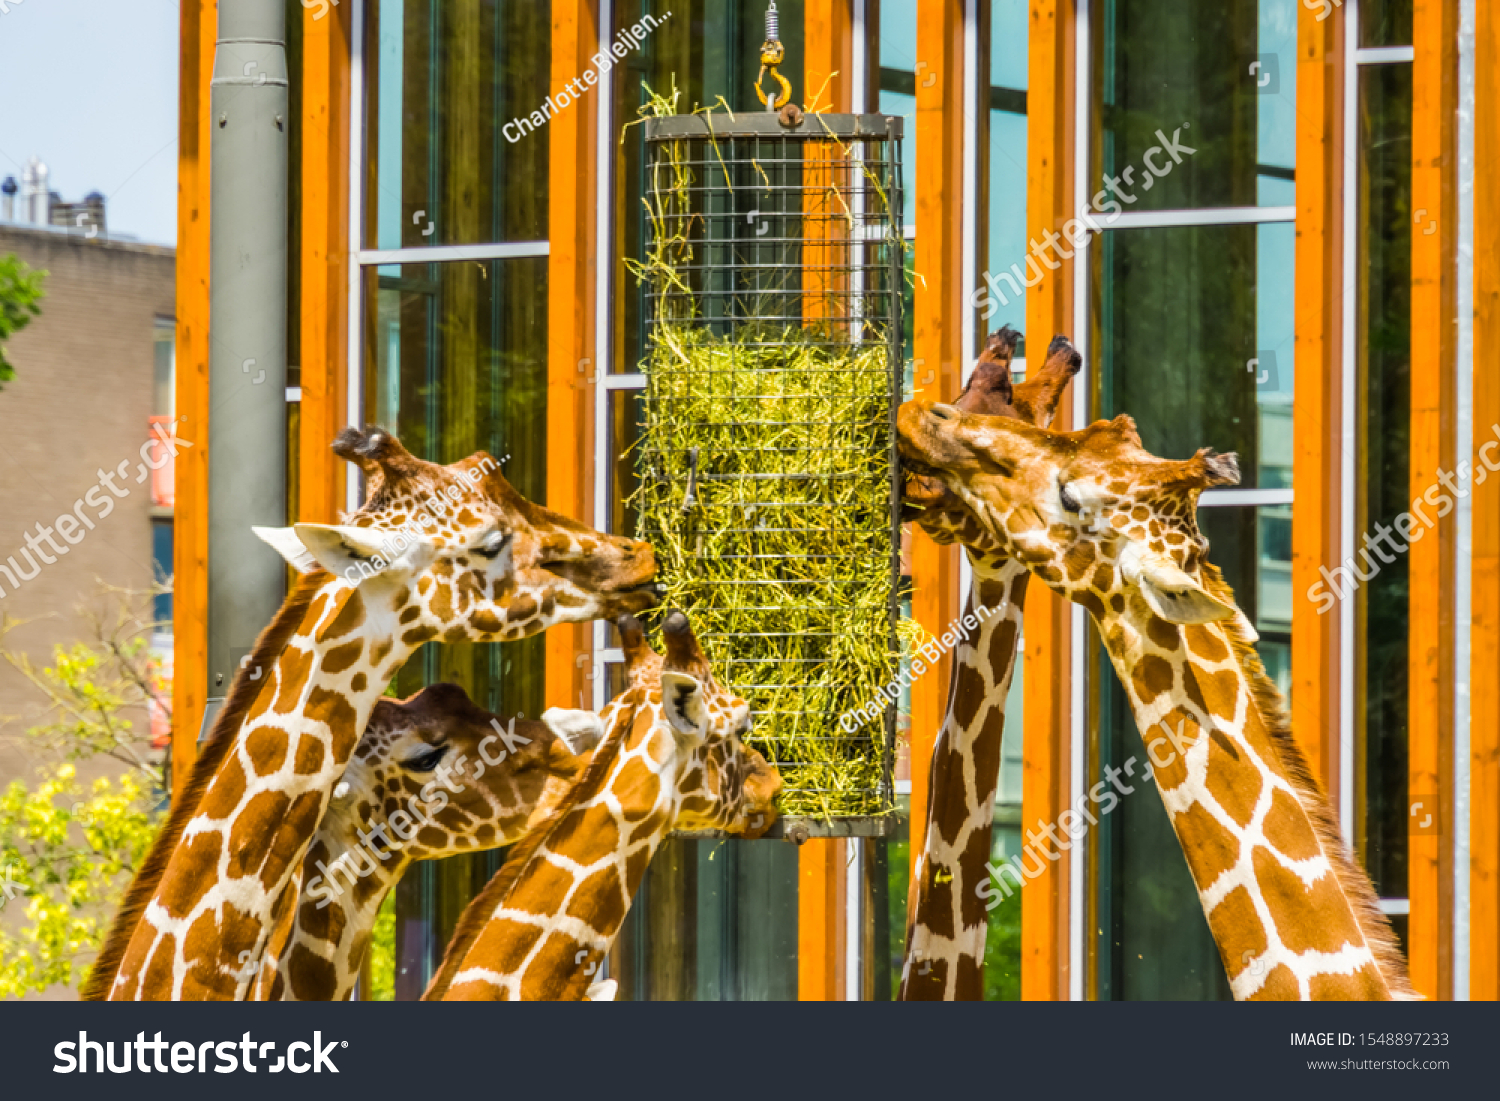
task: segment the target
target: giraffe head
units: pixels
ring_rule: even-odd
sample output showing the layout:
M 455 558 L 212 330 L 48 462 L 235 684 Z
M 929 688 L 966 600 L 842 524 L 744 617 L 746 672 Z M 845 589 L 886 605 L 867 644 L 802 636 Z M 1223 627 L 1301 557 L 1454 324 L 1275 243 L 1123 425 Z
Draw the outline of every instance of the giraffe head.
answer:
M 662 772 L 676 777 L 671 827 L 680 831 L 719 830 L 736 836 L 759 837 L 776 819 L 775 799 L 783 783 L 777 772 L 758 751 L 745 745 L 742 739 L 752 727 L 749 704 L 717 683 L 685 615 L 674 609 L 661 627 L 665 654 L 659 656 L 647 642 L 641 624 L 631 616 L 618 621 L 630 687 L 617 701 L 623 706 L 635 703 L 635 729 L 626 740 L 644 745 L 653 763 L 677 765 Z
M 1159 619 L 1176 624 L 1199 624 L 1238 616 L 1245 631 L 1249 622 L 1205 580 L 1207 541 L 1198 531 L 1195 513 L 1203 489 L 1239 483 L 1237 458 L 1204 449 L 1185 461 L 1162 460 L 1144 451 L 1133 421 L 1126 415 L 1071 433 L 1057 433 L 1012 419 L 970 414 L 948 405 L 911 401 L 902 406 L 898 420 L 902 456 L 912 469 L 937 477 L 971 511 L 986 533 L 1054 590 L 1089 608 L 1101 622 L 1120 615 L 1137 600 Z
M 397 616 L 403 643 L 411 647 L 426 641 L 497 641 L 527 637 L 555 624 L 613 617 L 651 607 L 656 602 L 655 561 L 649 544 L 600 532 L 525 499 L 507 482 L 495 460 L 483 451 L 448 466 L 416 459 L 392 435 L 378 428 L 367 433 L 346 427 L 332 446 L 337 454 L 361 467 L 368 481 L 368 500 L 341 525 L 300 523 L 289 529 L 257 529 L 257 533 L 303 571 L 319 567 L 354 586 L 369 603 L 384 604 Z
M 1042 368 L 1024 382 L 1013 384 L 1010 366 L 1021 334 L 1007 326 L 990 334 L 966 386 L 954 405 L 968 414 L 1009 417 L 1045 427 L 1050 424 L 1066 386 L 1081 367 L 1081 357 L 1064 335 L 1055 335 Z M 958 496 L 935 477 L 909 477 L 903 504 L 903 519 L 915 521 L 939 545 L 958 543 L 977 553 L 999 557 L 1000 548 Z
M 378 701 L 347 769 L 335 787 L 328 815 L 352 819 L 367 829 L 381 822 L 408 840 L 395 842 L 410 859 L 425 859 L 493 848 L 519 840 L 533 817 L 547 814 L 583 769 L 603 730 L 597 723 L 568 722 L 571 713 L 562 712 L 563 722 L 506 718 L 477 706 L 460 686 L 445 683 L 428 686 L 404 701 L 385 698 Z
M 359 974 L 380 905 L 412 861 L 486 850 L 520 841 L 530 823 L 551 813 L 583 770 L 603 728 L 597 723 L 573 723 L 565 711 L 561 722 L 506 718 L 478 707 L 458 685 L 438 683 L 404 700 L 380 698 L 305 855 L 301 877 L 288 885 L 287 905 L 278 906 L 278 930 L 261 964 L 256 1000 L 338 1000 L 348 995 Z

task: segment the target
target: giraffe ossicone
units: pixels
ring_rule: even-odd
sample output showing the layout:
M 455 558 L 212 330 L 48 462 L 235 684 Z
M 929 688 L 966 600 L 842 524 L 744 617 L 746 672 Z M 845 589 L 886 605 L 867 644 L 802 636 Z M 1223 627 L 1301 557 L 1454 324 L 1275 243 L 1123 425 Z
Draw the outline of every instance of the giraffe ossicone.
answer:
M 343 1000 L 355 987 L 381 904 L 413 862 L 493 849 L 522 839 L 530 822 L 548 815 L 582 771 L 604 731 L 600 721 L 576 722 L 572 713 L 548 711 L 540 721 L 497 715 L 477 706 L 458 685 L 436 683 L 405 700 L 380 699 L 309 846 L 300 873 L 289 883 L 277 908 L 277 925 L 262 961 L 252 1000 Z
M 599 966 L 618 932 L 653 854 L 671 830 L 719 830 L 738 837 L 758 837 L 772 826 L 781 779 L 773 767 L 740 739 L 750 728 L 749 705 L 717 683 L 684 614 L 673 611 L 663 623 L 664 655 L 657 655 L 646 642 L 642 626 L 630 616 L 618 621 L 629 683 L 599 716 L 609 730 L 582 776 L 547 821 L 538 825 L 466 910 L 424 1000 L 578 1000 L 595 995 Z
M 333 443 L 334 452 L 360 467 L 367 480 L 367 502 L 340 525 L 302 524 L 263 536 L 305 575 L 252 656 L 253 678 L 239 671 L 184 796 L 128 895 L 90 982 L 91 992 L 117 999 L 232 999 L 245 997 L 266 948 L 275 906 L 295 872 L 381 693 L 405 660 L 426 641 L 489 642 L 524 638 L 551 626 L 641 611 L 656 603 L 655 561 L 649 544 L 600 532 L 525 499 L 505 479 L 496 461 L 483 451 L 448 466 L 417 459 L 386 431 L 348 428 Z
M 1005 551 L 1056 592 L 1086 607 L 1094 618 L 1144 737 L 1159 727 L 1181 732 L 1182 753 L 1151 757 L 1152 772 L 1187 862 L 1236 999 L 1384 999 L 1413 997 L 1404 961 L 1368 878 L 1355 862 L 1326 795 L 1301 754 L 1278 693 L 1254 652 L 1256 633 L 1207 555 L 1208 544 L 1195 524 L 1198 496 L 1209 487 L 1238 484 L 1236 457 L 1202 449 L 1186 461 L 1163 460 L 1144 451 L 1132 420 L 1124 415 L 1069 434 L 926 402 L 908 402 L 897 416 L 901 454 L 911 468 L 937 478 L 954 493 Z

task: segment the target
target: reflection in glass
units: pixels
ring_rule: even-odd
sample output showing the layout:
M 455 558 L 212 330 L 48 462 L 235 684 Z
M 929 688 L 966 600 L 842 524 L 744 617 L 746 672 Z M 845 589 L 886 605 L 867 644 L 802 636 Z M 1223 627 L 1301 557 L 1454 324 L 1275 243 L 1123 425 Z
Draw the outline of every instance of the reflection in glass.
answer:
M 779 841 L 731 841 L 668 838 L 652 860 L 610 957 L 610 974 L 620 982 L 619 1000 L 680 1001 L 734 1001 L 795 1000 L 797 996 L 797 855 L 795 847 Z
M 1092 187 L 1112 190 L 1126 211 L 1289 204 L 1295 142 L 1296 0 L 1225 0 L 1210 4 L 1163 4 L 1156 0 L 1114 0 L 1094 6 L 1093 94 L 1096 98 L 1100 174 Z
M 1413 41 L 1413 0 L 1359 0 L 1359 47 L 1378 47 L 1412 45 Z
M 389 428 L 415 456 L 437 462 L 451 462 L 483 449 L 495 457 L 512 486 L 531 500 L 545 504 L 546 400 L 546 258 L 384 266 L 365 270 L 365 421 Z M 420 863 L 398 885 L 396 904 L 396 998 L 403 1000 L 418 998 L 439 960 L 460 912 L 499 865 L 499 854 L 491 853 Z M 478 704 L 496 712 L 537 716 L 543 711 L 544 643 L 540 635 L 520 642 L 500 644 L 446 644 L 423 647 L 398 673 L 392 688 L 404 698 L 427 684 L 446 681 L 461 684 Z
M 1114 230 L 1101 235 L 1098 250 L 1102 272 L 1096 317 L 1100 332 L 1098 409 L 1105 418 L 1127 411 L 1135 418 L 1146 450 L 1164 458 L 1186 459 L 1202 446 L 1238 452 L 1243 486 L 1290 487 L 1292 458 L 1293 330 L 1292 275 L 1295 232 L 1291 222 L 1250 225 Z
M 364 56 L 369 90 L 366 247 L 389 248 L 547 239 L 547 187 L 549 134 L 546 123 L 524 133 L 511 120 L 527 119 L 548 100 L 551 56 L 549 6 L 529 0 L 374 0 L 367 4 L 368 34 Z M 577 102 L 560 109 L 579 110 Z
M 638 370 L 644 347 L 644 290 L 624 267 L 624 259 L 641 257 L 646 237 L 644 191 L 644 127 L 634 124 L 647 98 L 643 83 L 666 97 L 678 90 L 678 109 L 685 113 L 723 99 L 733 111 L 763 111 L 753 88 L 759 69 L 759 49 L 765 37 L 764 6 L 723 0 L 622 0 L 613 5 L 615 32 L 635 24 L 648 12 L 660 20 L 669 10 L 673 14 L 612 69 L 613 125 L 624 130 L 623 142 L 616 143 L 614 288 L 619 339 L 611 372 L 628 373 Z M 794 101 L 804 103 L 818 91 L 805 86 L 803 71 L 803 0 L 779 0 L 780 33 L 787 55 L 779 70 L 791 82 Z
M 1374 534 L 1412 506 L 1409 481 L 1410 415 L 1411 142 L 1412 72 L 1408 63 L 1362 66 L 1359 75 L 1359 187 L 1361 215 L 1355 268 L 1359 274 L 1357 344 L 1361 412 L 1356 531 Z M 1356 599 L 1356 742 L 1363 752 L 1360 850 L 1380 895 L 1405 898 L 1407 891 L 1408 556 L 1385 550 L 1378 574 L 1360 585 Z M 1362 574 L 1371 571 L 1364 557 L 1356 560 Z

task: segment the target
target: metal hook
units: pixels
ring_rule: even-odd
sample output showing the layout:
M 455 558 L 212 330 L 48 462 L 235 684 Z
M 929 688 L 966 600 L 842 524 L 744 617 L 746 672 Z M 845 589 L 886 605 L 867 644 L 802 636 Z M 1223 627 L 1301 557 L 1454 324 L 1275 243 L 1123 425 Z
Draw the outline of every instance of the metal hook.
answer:
M 774 0 L 771 1 L 766 14 L 766 38 L 760 50 L 761 67 L 755 83 L 755 89 L 759 99 L 769 112 L 776 113 L 778 106 L 788 104 L 791 99 L 791 87 L 788 79 L 777 71 L 777 66 L 783 62 L 785 57 L 785 48 L 779 39 L 779 17 Z M 768 97 L 761 85 L 768 72 L 778 84 L 779 94 L 773 93 Z

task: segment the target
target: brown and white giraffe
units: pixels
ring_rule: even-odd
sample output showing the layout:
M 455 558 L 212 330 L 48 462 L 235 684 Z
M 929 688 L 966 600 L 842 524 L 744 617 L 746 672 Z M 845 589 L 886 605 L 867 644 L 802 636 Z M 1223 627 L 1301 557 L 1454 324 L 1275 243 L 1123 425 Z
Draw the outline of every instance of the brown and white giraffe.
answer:
M 1129 416 L 1059 434 L 1006 418 L 975 416 L 948 406 L 914 402 L 902 406 L 898 421 L 902 456 L 915 470 L 941 478 L 1006 550 L 1052 589 L 1089 608 L 1146 739 L 1154 776 L 1194 880 L 1236 999 L 1283 1000 L 1389 999 L 1414 997 L 1399 949 L 1368 880 L 1341 836 L 1329 802 L 1295 743 L 1281 699 L 1255 653 L 1256 634 L 1214 565 L 1196 525 L 1197 498 L 1206 487 L 1238 484 L 1237 459 L 1204 449 L 1185 461 L 1164 461 L 1145 452 Z
M 603 534 L 526 500 L 508 484 L 494 459 L 482 452 L 448 466 L 417 460 L 389 433 L 349 428 L 333 444 L 336 453 L 360 466 L 368 479 L 368 502 L 339 526 L 300 523 L 292 529 L 257 532 L 306 573 L 232 686 L 189 787 L 123 906 L 101 962 L 99 981 L 111 999 L 233 999 L 245 997 L 272 928 L 274 906 L 296 871 L 378 699 L 403 662 L 426 641 L 502 641 L 530 636 L 551 625 L 629 613 L 655 604 L 654 557 L 644 542 Z
M 579 1000 L 588 995 L 656 849 L 671 830 L 719 830 L 742 837 L 758 837 L 772 825 L 781 778 L 759 753 L 740 740 L 750 727 L 749 705 L 716 683 L 684 614 L 672 611 L 663 624 L 664 658 L 648 647 L 640 624 L 628 616 L 618 622 L 627 664 L 628 686 L 596 719 L 607 732 L 582 777 L 551 818 L 533 831 L 465 912 L 424 1000 Z
M 962 545 L 970 563 L 972 579 L 961 620 L 967 629 L 953 645 L 948 708 L 932 752 L 924 848 L 915 860 L 900 1000 L 983 1000 L 986 907 L 976 892 L 987 876 L 1006 700 L 1014 669 L 1029 572 L 1010 558 L 954 493 L 932 478 L 917 478 L 908 486 L 905 511 L 936 543 Z M 1064 336 L 1054 337 L 1042 368 L 1013 387 L 1010 366 L 1020 334 L 1007 326 L 991 334 L 956 407 L 977 414 L 1015 417 L 1044 426 L 1050 423 L 1064 390 L 1081 365 L 1081 357 Z
M 597 739 L 597 725 L 571 722 L 574 712 L 551 711 L 538 720 L 502 717 L 477 706 L 458 685 L 437 683 L 404 700 L 380 699 L 308 849 L 299 875 L 292 880 L 278 905 L 278 923 L 263 959 L 251 1000 L 343 1000 L 353 992 L 381 904 L 412 862 L 492 849 L 521 840 L 529 823 L 546 817 L 581 774 Z

